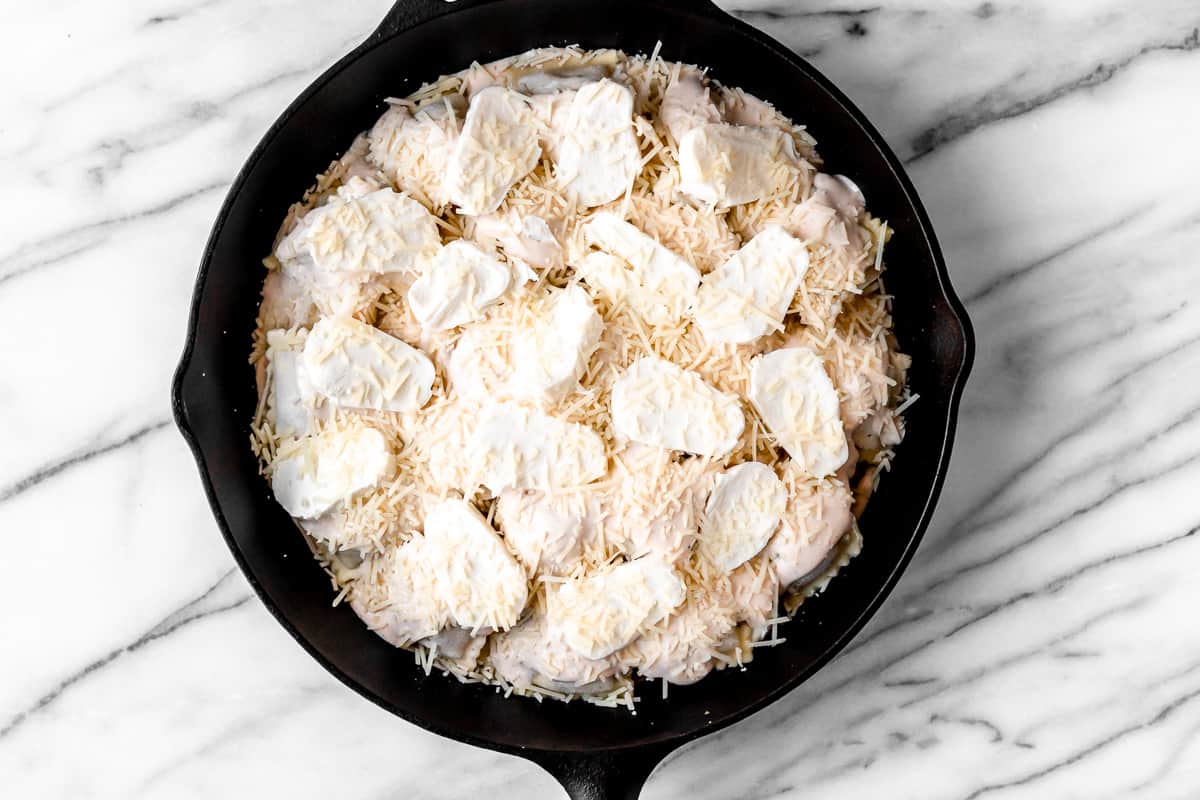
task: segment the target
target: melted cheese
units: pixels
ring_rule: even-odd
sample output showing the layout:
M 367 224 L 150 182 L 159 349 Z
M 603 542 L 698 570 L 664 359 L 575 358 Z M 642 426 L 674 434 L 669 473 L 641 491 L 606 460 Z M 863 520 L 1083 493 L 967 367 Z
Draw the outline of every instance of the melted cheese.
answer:
M 272 487 L 277 500 L 294 518 L 313 518 L 320 516 L 340 502 L 358 493 L 379 485 L 394 469 L 393 455 L 382 434 L 371 427 L 344 429 L 327 429 L 314 436 L 304 438 L 273 464 Z
M 450 619 L 460 626 L 475 631 L 484 628 L 504 630 L 515 625 L 528 599 L 527 583 L 524 572 L 493 529 L 472 505 L 462 500 L 449 499 L 431 509 L 425 518 L 424 541 L 424 566 L 429 572 L 433 593 L 445 607 Z
M 694 318 L 708 341 L 716 343 L 748 343 L 779 329 L 809 264 L 808 251 L 803 243 L 778 226 L 770 226 L 763 230 L 722 265 L 704 277 L 695 303 Z
M 538 124 L 529 107 L 528 100 L 523 95 L 502 87 L 494 86 L 482 90 L 472 97 L 452 158 L 447 166 L 446 183 L 448 195 L 464 214 L 478 215 L 490 213 L 498 208 L 512 186 L 536 167 L 541 154 L 538 138 Z
M 608 465 L 603 440 L 587 426 L 568 422 L 528 408 L 509 404 L 498 404 L 482 409 L 469 439 L 467 461 L 478 474 L 479 482 L 495 495 L 509 489 L 555 490 L 583 485 L 605 475 Z
M 841 418 L 837 391 L 825 370 L 822 358 L 806 347 L 792 347 L 773 351 L 755 358 L 751 363 L 750 399 L 775 439 L 801 467 L 814 476 L 820 477 L 833 474 L 848 458 L 848 444 Z
M 787 502 L 787 490 L 771 468 L 758 462 L 747 462 L 728 469 L 718 477 L 707 502 L 699 542 L 699 551 L 715 568 L 728 573 L 754 556 L 765 546 L 778 526 Z
M 789 171 L 796 163 L 793 142 L 787 134 L 777 130 L 762 128 L 747 128 L 723 124 L 705 124 L 691 130 L 682 137 L 679 148 L 680 191 L 699 201 L 721 208 L 748 203 L 770 195 L 787 182 Z
M 575 195 L 580 206 L 586 208 L 604 204 L 623 196 L 640 170 L 641 156 L 632 122 L 634 94 L 626 87 L 608 79 L 582 86 L 575 94 L 563 134 L 556 150 L 557 181 L 564 191 Z
M 626 301 L 651 324 L 673 324 L 682 319 L 694 300 L 700 281 L 700 272 L 689 263 L 631 224 L 608 212 L 601 212 L 594 215 L 583 227 L 585 241 L 629 265 L 633 270 L 626 270 L 624 264 L 608 259 L 585 258 L 579 265 L 579 271 L 586 281 L 614 299 Z
M 313 387 L 338 407 L 396 411 L 411 411 L 420 408 L 430 399 L 435 367 L 422 352 L 374 327 L 350 318 L 324 318 L 314 326 L 305 343 L 303 358 L 304 368 Z
M 425 329 L 436 331 L 447 330 L 479 319 L 487 307 L 497 302 L 508 289 L 513 277 L 506 266 L 471 243 L 460 239 L 449 243 L 439 251 L 428 271 L 409 288 L 408 301 L 414 315 Z
M 646 357 L 638 360 L 614 383 L 611 402 L 613 425 L 617 434 L 636 442 L 720 459 L 735 447 L 744 427 L 744 417 L 735 397 L 719 391 L 706 383 L 697 375 L 663 359 Z
M 588 659 L 600 659 L 612 654 L 632 641 L 645 627 L 656 624 L 685 600 L 685 584 L 669 565 L 650 559 L 638 559 L 588 576 L 549 587 L 547 591 L 547 614 L 550 626 L 572 650 Z

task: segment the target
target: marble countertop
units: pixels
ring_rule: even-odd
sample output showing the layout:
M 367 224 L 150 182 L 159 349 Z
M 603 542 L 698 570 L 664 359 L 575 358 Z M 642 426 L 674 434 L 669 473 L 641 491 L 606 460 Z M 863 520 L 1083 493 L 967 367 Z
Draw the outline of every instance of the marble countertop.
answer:
M 975 324 L 980 345 L 949 478 L 933 526 L 895 593 L 853 644 L 816 678 L 757 716 L 673 754 L 648 782 L 644 797 L 1185 798 L 1200 792 L 1200 535 L 1200 513 L 1190 501 L 1200 479 L 1200 156 L 1200 7 L 1192 0 L 798 1 L 728 0 L 728 8 L 810 58 L 863 108 L 909 165 Z M 8 798 L 280 796 L 365 798 L 562 797 L 552 778 L 525 761 L 453 743 L 397 720 L 340 685 L 296 646 L 251 594 L 214 526 L 188 451 L 169 420 L 168 393 L 199 256 L 225 190 L 255 142 L 289 100 L 376 24 L 389 2 L 153 0 L 102 4 L 53 0 L 7 8 L 0 70 L 0 164 L 7 176 L 0 220 L 0 535 L 7 546 L 0 592 L 0 769 Z

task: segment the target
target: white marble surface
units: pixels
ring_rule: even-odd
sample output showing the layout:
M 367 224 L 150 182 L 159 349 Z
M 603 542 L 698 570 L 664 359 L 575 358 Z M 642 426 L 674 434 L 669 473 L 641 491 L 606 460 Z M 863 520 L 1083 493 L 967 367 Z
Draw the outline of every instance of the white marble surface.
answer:
M 979 335 L 979 355 L 966 396 L 954 464 L 935 522 L 896 593 L 849 649 L 813 681 L 753 719 L 674 754 L 649 781 L 645 797 L 1185 798 L 1200 792 L 1200 513 L 1192 503 L 1200 473 L 1200 193 L 1200 8 L 1194 0 L 1020 0 L 1016 2 L 730 0 L 730 8 L 809 57 L 861 105 L 906 160 L 932 216 Z M 550 778 L 525 761 L 451 743 L 397 720 L 343 688 L 299 650 L 250 594 L 214 527 L 185 445 L 168 421 L 168 390 L 199 255 L 224 191 L 256 140 L 289 99 L 373 26 L 388 2 L 145 0 L 117 3 L 47 0 L 6 6 L 0 70 L 0 162 L 7 177 L 0 207 L 0 529 L 5 548 L 0 610 L 0 795 L 13 798 L 277 796 L 304 797 L 562 797 Z

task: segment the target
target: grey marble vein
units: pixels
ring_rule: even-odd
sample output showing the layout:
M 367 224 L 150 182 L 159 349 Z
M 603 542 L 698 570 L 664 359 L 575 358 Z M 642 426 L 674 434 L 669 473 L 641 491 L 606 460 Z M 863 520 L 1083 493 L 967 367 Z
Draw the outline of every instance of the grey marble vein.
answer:
M 989 125 L 1022 116 L 1075 93 L 1103 85 L 1146 56 L 1157 53 L 1190 53 L 1200 48 L 1200 28 L 1194 27 L 1188 33 L 1176 39 L 1143 44 L 1136 51 L 1120 57 L 1109 63 L 1100 63 L 1084 74 L 1054 86 L 1040 93 L 1014 101 L 993 95 L 986 95 L 975 102 L 972 107 L 959 111 L 937 122 L 916 136 L 911 143 L 912 154 L 907 163 L 919 161 L 939 149 Z
M 122 438 L 95 446 L 91 446 L 46 464 L 0 489 L 0 503 L 9 500 L 35 487 L 67 470 L 134 444 L 151 434 L 162 430 L 170 424 L 170 420 L 159 420 L 140 427 Z
M 235 571 L 230 568 L 219 579 L 194 598 L 170 612 L 148 630 L 133 640 L 112 650 L 65 677 L 27 708 L 16 713 L 0 729 L 0 741 L 9 736 L 34 716 L 44 713 L 66 692 L 98 671 L 104 669 L 120 659 L 134 653 L 190 624 L 237 608 L 245 604 L 250 598 L 248 594 L 207 608 L 204 603 L 225 586 Z

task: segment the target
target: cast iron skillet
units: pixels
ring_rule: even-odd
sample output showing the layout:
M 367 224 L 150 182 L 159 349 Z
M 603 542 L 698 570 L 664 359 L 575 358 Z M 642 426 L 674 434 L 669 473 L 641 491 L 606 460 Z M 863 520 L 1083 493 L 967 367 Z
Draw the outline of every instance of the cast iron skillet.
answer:
M 370 37 L 313 83 L 271 127 L 233 184 L 213 228 L 197 278 L 185 348 L 173 385 L 173 405 L 177 423 L 193 451 L 217 521 L 241 569 L 274 616 L 315 659 L 353 690 L 412 723 L 456 740 L 529 758 L 551 772 L 574 798 L 634 798 L 657 763 L 681 744 L 732 724 L 786 694 L 832 658 L 878 608 L 909 560 L 931 516 L 949 458 L 957 406 L 974 351 L 969 321 L 949 282 L 928 218 L 895 156 L 860 112 L 827 80 L 783 46 L 702 0 L 475 0 L 400 0 Z M 395 650 L 365 628 L 346 606 L 332 607 L 328 581 L 259 473 L 248 443 L 248 427 L 255 405 L 255 382 L 247 357 L 263 275 L 260 263 L 289 205 L 383 110 L 383 97 L 405 95 L 427 79 L 534 47 L 569 43 L 649 53 L 661 39 L 663 58 L 706 65 L 718 80 L 769 100 L 790 117 L 810 125 L 830 172 L 846 174 L 861 186 L 874 213 L 888 220 L 897 233 L 888 249 L 887 289 L 895 296 L 895 331 L 903 350 L 914 357 L 909 382 L 922 398 L 909 410 L 907 436 L 862 521 L 864 552 L 786 627 L 786 644 L 757 651 L 752 669 L 717 672 L 692 687 L 673 687 L 666 702 L 655 687 L 645 690 L 636 714 L 584 705 L 502 698 L 491 689 L 419 672 L 407 652 Z

